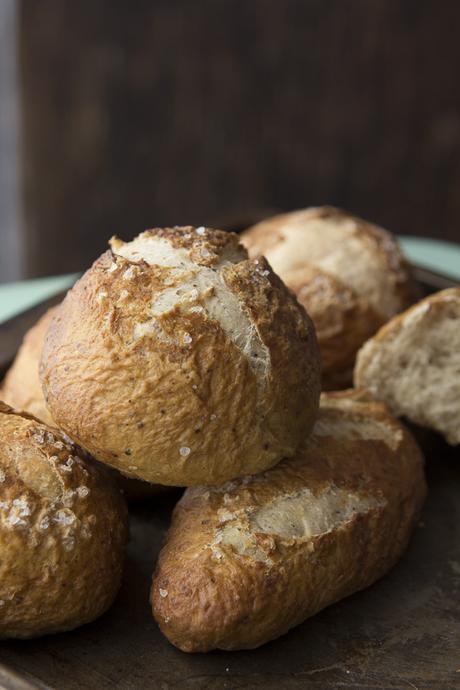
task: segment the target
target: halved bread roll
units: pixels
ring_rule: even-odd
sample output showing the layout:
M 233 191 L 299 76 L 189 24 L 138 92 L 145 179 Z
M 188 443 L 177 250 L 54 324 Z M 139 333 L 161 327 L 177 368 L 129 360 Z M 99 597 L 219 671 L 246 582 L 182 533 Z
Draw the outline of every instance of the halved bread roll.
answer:
M 320 381 L 319 354 L 312 322 L 264 259 L 250 261 L 235 234 L 201 228 L 184 227 L 149 230 L 130 242 L 112 239 L 112 249 L 101 256 L 67 295 L 48 332 L 42 356 L 41 377 L 48 406 L 59 427 L 97 458 L 130 476 L 157 483 L 182 486 L 223 481 L 242 474 L 259 472 L 295 452 L 305 433 L 312 427 L 318 406 Z
M 460 287 L 445 290 L 429 296 L 385 325 L 358 353 L 354 375 L 355 385 L 365 387 L 377 398 L 385 402 L 396 416 L 403 416 L 419 425 L 428 427 L 442 433 L 449 444 L 460 444 Z
M 384 323 L 395 314 L 409 306 L 417 294 L 414 282 L 396 240 L 389 232 L 340 210 L 330 207 L 321 207 L 302 210 L 275 216 L 259 223 L 245 231 L 240 238 L 252 257 L 264 255 L 270 263 L 273 269 L 294 292 L 313 320 L 316 329 L 322 357 L 323 388 L 334 389 L 348 386 L 351 382 L 356 351 Z
M 31 416 L 15 412 L 0 402 L 0 638 L 26 638 L 73 629 L 98 617 L 110 606 L 120 586 L 127 533 L 127 512 L 123 498 L 104 468 L 98 468 L 78 455 L 78 451 L 58 431 L 43 424 Z
M 369 585 L 391 568 L 405 549 L 423 503 L 426 491 L 422 454 L 408 431 L 390 416 L 385 407 L 362 392 L 322 395 L 319 417 L 311 436 L 293 459 L 288 459 L 262 474 L 233 481 L 217 487 L 198 487 L 187 490 L 175 509 L 171 527 L 159 559 L 151 590 L 153 613 L 163 632 L 172 643 L 184 651 L 201 652 L 216 648 L 229 650 L 254 648 L 281 635 L 330 604 Z

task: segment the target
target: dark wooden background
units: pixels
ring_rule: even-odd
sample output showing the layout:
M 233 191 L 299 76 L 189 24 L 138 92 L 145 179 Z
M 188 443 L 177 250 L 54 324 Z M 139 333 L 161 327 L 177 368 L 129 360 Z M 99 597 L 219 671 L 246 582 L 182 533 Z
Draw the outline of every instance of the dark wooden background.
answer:
M 286 209 L 333 202 L 400 233 L 425 235 L 460 241 L 460 2 L 453 0 L 141 0 L 132 3 L 109 0 L 66 2 L 59 0 L 22 1 L 20 8 L 20 57 L 24 142 L 26 273 L 32 276 L 82 269 L 104 248 L 107 238 L 115 232 L 125 238 L 153 224 L 233 224 L 265 209 Z

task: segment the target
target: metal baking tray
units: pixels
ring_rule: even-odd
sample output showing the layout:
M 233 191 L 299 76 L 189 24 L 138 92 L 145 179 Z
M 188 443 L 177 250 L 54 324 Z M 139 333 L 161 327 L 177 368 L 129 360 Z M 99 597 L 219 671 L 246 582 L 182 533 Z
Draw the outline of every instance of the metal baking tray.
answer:
M 436 435 L 423 431 L 420 436 L 427 460 L 427 473 L 430 491 L 422 517 L 405 555 L 391 572 L 371 587 L 330 607 L 279 639 L 253 651 L 187 655 L 176 649 L 163 637 L 151 615 L 149 593 L 151 576 L 160 547 L 168 526 L 171 510 L 181 492 L 173 490 L 161 497 L 131 505 L 130 538 L 123 587 L 113 607 L 98 620 L 71 632 L 27 641 L 0 641 L 0 687 L 9 690 L 31 690 L 49 688 L 56 690 L 109 689 L 136 690 L 148 688 L 200 690 L 204 689 L 295 688 L 358 690 L 420 690 L 460 688 L 460 450 L 449 447 Z M 0 325 L 0 376 L 4 373 L 26 331 L 49 306 L 63 298 L 59 295 Z M 424 294 L 457 284 L 444 276 L 416 267 L 417 277 Z

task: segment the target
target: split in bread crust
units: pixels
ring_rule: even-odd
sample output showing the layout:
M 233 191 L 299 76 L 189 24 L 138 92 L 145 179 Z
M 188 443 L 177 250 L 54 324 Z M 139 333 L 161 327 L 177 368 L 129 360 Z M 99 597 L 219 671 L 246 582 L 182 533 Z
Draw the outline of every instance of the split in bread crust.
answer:
M 319 355 L 312 322 L 263 258 L 251 261 L 234 234 L 202 228 L 183 227 L 150 230 L 128 243 L 113 238 L 110 251 L 102 255 L 68 294 L 46 337 L 40 372 L 47 403 L 58 425 L 100 460 L 131 476 L 162 484 L 187 485 L 224 481 L 243 474 L 258 472 L 293 454 L 315 418 L 319 396 Z
M 416 423 L 433 429 L 441 433 L 451 445 L 460 444 L 460 287 L 445 290 L 431 295 L 389 322 L 359 350 L 354 376 L 356 385 L 367 388 L 378 399 L 384 401 L 396 416 L 403 416 Z
M 281 635 L 330 604 L 369 585 L 391 568 L 404 551 L 422 506 L 426 490 L 421 452 L 408 431 L 391 417 L 383 405 L 375 402 L 366 394 L 354 391 L 322 396 L 320 413 L 311 436 L 293 458 L 285 460 L 263 474 L 233 481 L 217 487 L 195 487 L 187 490 L 175 509 L 171 527 L 159 559 L 151 590 L 153 613 L 163 632 L 173 644 L 188 652 L 206 651 L 216 648 L 229 650 L 254 648 Z

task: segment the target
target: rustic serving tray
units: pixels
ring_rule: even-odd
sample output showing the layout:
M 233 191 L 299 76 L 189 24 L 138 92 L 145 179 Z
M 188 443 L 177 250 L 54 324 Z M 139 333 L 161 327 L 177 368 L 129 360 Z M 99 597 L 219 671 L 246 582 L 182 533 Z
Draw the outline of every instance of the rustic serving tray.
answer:
M 148 599 L 151 575 L 160 546 L 168 526 L 170 514 L 180 492 L 174 490 L 158 498 L 131 506 L 131 534 L 123 587 L 113 607 L 97 621 L 71 632 L 28 641 L 0 641 L 0 687 L 10 690 L 32 690 L 37 689 L 70 690 L 118 688 L 124 690 L 186 688 L 194 689 L 273 688 L 297 688 L 361 690 L 389 689 L 448 690 L 460 687 L 460 450 L 449 447 L 434 435 L 423 433 L 421 438 L 427 459 L 427 471 L 430 493 L 420 523 L 403 558 L 389 574 L 371 587 L 330 607 L 280 639 L 253 651 L 188 655 L 173 648 L 160 633 L 151 615 Z M 61 294 L 0 326 L 0 375 L 5 371 L 25 332 L 48 306 L 62 299 Z M 417 275 L 424 293 L 454 285 L 448 278 L 417 268 Z

